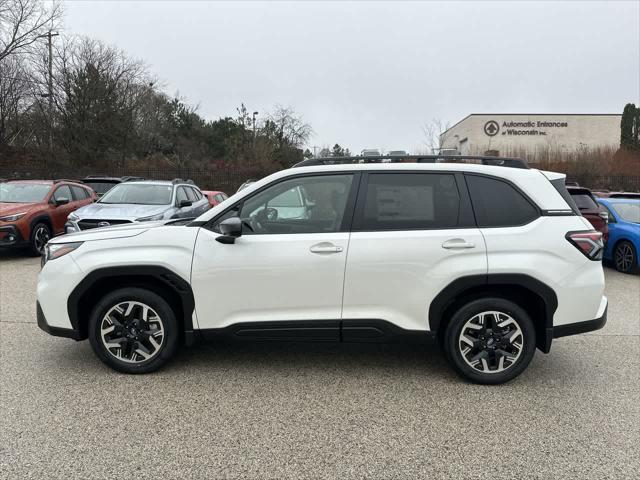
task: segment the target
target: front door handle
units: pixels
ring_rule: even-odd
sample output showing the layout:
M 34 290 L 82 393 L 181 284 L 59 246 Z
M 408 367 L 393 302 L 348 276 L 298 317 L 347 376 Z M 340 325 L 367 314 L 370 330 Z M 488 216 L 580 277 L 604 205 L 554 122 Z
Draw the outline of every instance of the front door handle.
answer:
M 321 254 L 328 253 L 338 253 L 343 251 L 343 248 L 335 245 L 329 242 L 321 242 L 310 247 L 310 252 L 315 253 Z
M 448 240 L 442 243 L 442 248 L 447 249 L 466 249 L 475 248 L 475 244 L 471 242 L 468 242 L 463 239 L 456 238 L 456 239 Z

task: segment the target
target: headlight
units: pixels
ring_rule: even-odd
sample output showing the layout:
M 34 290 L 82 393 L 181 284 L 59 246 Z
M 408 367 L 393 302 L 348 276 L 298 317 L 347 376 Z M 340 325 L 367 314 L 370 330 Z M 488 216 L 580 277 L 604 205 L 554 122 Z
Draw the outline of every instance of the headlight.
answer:
M 45 248 L 45 252 L 42 261 L 43 266 L 47 261 L 56 259 L 61 257 L 73 251 L 79 247 L 84 243 L 82 242 L 72 242 L 70 243 L 61 243 L 47 244 Z
M 23 217 L 27 212 L 21 212 L 23 213 L 14 214 L 6 216 L 0 217 L 0 221 L 11 222 L 15 221 Z
M 164 212 L 156 215 L 145 217 L 138 218 L 135 220 L 139 222 L 152 221 L 160 220 L 164 219 Z
M 68 221 L 76 222 L 80 218 L 73 212 L 69 214 L 67 218 Z

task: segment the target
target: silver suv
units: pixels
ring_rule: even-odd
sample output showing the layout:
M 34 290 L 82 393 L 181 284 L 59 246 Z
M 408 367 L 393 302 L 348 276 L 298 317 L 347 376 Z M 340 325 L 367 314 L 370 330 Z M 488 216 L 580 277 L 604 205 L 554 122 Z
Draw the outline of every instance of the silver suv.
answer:
M 195 217 L 199 216 L 210 208 L 209 202 L 199 189 L 192 182 L 176 179 L 172 181 L 137 181 L 118 184 L 102 196 L 97 202 L 81 208 L 70 214 L 65 225 L 65 233 L 72 233 L 95 228 L 129 223 L 170 219 Z

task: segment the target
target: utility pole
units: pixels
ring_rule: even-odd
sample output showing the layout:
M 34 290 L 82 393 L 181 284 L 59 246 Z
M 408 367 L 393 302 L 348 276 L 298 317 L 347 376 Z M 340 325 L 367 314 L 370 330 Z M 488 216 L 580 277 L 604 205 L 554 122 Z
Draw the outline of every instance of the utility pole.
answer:
M 49 131 L 49 150 L 51 157 L 53 154 L 53 79 L 52 50 L 52 37 L 60 35 L 49 30 L 48 34 L 40 35 L 39 39 L 46 37 L 48 42 L 48 93 L 40 95 L 43 97 L 48 97 L 48 103 Z
M 252 116 L 253 130 L 253 145 L 255 151 L 256 133 L 256 116 L 257 116 L 259 112 L 255 111 L 254 111 Z

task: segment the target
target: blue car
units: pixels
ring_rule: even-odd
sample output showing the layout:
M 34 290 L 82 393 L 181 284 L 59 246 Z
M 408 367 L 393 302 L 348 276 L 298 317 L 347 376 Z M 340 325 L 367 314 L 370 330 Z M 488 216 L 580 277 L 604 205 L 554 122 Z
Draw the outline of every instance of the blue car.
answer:
M 640 270 L 640 259 L 638 253 L 640 249 L 640 200 L 627 198 L 599 198 L 598 202 L 606 208 L 609 215 L 609 237 L 604 254 L 604 259 L 612 262 L 617 270 L 624 273 L 632 273 Z

